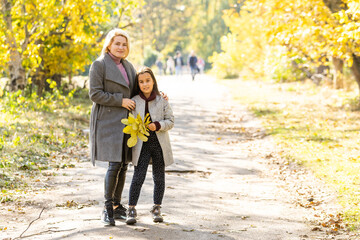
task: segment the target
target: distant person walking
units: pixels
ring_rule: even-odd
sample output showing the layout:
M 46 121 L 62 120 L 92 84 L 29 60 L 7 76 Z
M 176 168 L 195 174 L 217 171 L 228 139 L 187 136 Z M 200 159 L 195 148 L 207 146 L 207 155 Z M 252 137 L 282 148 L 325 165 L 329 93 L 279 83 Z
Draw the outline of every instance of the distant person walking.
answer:
M 190 68 L 191 72 L 192 79 L 194 82 L 195 76 L 199 71 L 199 69 L 197 65 L 197 61 L 198 61 L 194 51 L 191 51 L 190 56 L 188 60 L 188 64 Z
M 163 74 L 163 62 L 162 64 L 161 58 L 158 58 L 156 62 L 157 63 L 155 63 L 158 68 L 158 74 L 161 75 Z
M 127 225 L 136 223 L 137 212 L 135 208 L 137 204 L 142 186 L 145 180 L 150 158 L 152 161 L 152 171 L 154 184 L 153 199 L 154 204 L 151 211 L 154 222 L 163 222 L 163 217 L 160 210 L 165 189 L 165 167 L 170 165 L 174 162 L 168 132 L 174 125 L 174 118 L 172 110 L 168 102 L 161 97 L 158 89 L 156 80 L 154 75 L 150 68 L 145 67 L 138 72 L 136 79 L 138 83 L 140 90 L 139 94 L 132 98 L 136 103 L 136 107 L 132 112 L 135 117 L 139 113 L 143 119 L 148 112 L 152 122 L 148 126 L 150 133 L 146 142 L 139 140 L 136 145 L 132 148 L 132 162 L 134 166 L 134 173 L 130 187 L 129 200 L 129 209 L 126 221 Z
M 205 62 L 203 58 L 198 58 L 198 60 L 197 65 L 199 69 L 201 74 L 205 73 L 204 72 L 205 64 Z
M 174 59 L 175 63 L 175 71 L 176 75 L 181 75 L 182 73 L 182 67 L 184 64 L 181 54 L 181 53 L 182 52 L 178 51 L 177 50 L 176 55 Z
M 166 63 L 166 73 L 170 73 L 168 74 L 173 75 L 175 71 L 175 63 L 174 59 L 170 56 L 169 55 Z

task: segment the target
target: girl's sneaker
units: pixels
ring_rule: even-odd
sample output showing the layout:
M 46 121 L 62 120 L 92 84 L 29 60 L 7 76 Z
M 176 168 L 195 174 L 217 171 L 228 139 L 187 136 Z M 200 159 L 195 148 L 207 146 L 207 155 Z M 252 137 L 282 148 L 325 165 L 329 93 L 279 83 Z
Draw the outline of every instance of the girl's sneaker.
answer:
M 137 213 L 135 207 L 129 207 L 127 217 L 125 222 L 127 223 L 125 224 L 131 225 L 136 223 L 137 221 L 136 222 Z
M 151 210 L 150 212 L 152 213 L 154 223 L 155 222 L 163 222 L 163 218 L 161 214 L 160 208 L 162 207 L 158 205 L 154 205 Z

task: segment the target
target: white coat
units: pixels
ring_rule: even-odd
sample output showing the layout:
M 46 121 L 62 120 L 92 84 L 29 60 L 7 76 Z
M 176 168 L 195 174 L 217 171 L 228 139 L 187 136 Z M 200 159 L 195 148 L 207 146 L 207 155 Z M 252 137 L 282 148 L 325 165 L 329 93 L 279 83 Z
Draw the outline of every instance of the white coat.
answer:
M 168 132 L 174 125 L 174 118 L 172 110 L 168 102 L 160 96 L 156 96 L 154 100 L 148 102 L 148 108 L 152 121 L 153 122 L 158 121 L 162 127 L 156 133 L 158 139 L 162 149 L 164 159 L 165 167 L 170 165 L 174 162 L 170 140 Z M 131 113 L 136 117 L 139 112 L 142 119 L 144 119 L 146 101 L 138 95 L 132 98 L 136 103 L 136 108 Z M 137 143 L 132 149 L 132 162 L 134 166 L 137 166 L 138 161 L 141 151 L 143 143 L 139 138 Z

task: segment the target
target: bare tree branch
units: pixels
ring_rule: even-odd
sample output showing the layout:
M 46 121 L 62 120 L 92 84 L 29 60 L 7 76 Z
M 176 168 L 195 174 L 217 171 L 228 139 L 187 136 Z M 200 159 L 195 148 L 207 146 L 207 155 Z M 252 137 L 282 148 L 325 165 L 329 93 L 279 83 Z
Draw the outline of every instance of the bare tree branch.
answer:
M 25 232 L 24 230 L 21 235 L 18 237 L 21 238 L 24 233 L 28 230 L 32 223 L 39 219 L 40 219 L 41 215 L 45 208 L 44 206 L 40 213 L 37 219 L 34 220 L 30 222 L 30 223 L 26 229 L 25 228 Z
M 25 36 L 23 43 L 21 44 L 22 54 L 25 51 L 29 42 L 30 34 L 28 30 L 28 23 L 27 20 L 24 26 Z M 25 5 L 22 5 L 22 15 L 25 16 L 26 12 Z
M 129 23 L 123 26 L 120 26 L 119 28 L 123 29 L 127 29 L 125 28 L 134 26 L 134 23 L 132 22 Z

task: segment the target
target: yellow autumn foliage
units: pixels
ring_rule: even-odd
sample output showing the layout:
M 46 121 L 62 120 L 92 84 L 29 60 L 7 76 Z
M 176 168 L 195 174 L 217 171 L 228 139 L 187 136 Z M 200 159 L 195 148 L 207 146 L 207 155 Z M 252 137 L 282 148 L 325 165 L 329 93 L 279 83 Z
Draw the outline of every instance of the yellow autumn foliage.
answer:
M 148 126 L 151 122 L 149 113 L 148 112 L 145 116 L 143 120 L 141 117 L 139 113 L 136 118 L 135 118 L 133 114 L 129 113 L 129 115 L 127 119 L 122 119 L 121 122 L 127 126 L 123 129 L 123 133 L 131 135 L 127 142 L 128 147 L 132 147 L 136 145 L 138 137 L 141 141 L 145 142 L 149 139 L 146 137 L 150 135 L 148 131 Z
M 321 64 L 330 64 L 333 57 L 343 60 L 350 67 L 353 62 L 353 55 L 360 53 L 360 4 L 358 0 L 344 0 L 335 8 L 330 8 L 326 0 L 290 0 L 286 1 L 280 0 L 249 0 L 244 2 L 239 14 L 231 10 L 225 12 L 224 19 L 231 33 L 221 39 L 221 44 L 223 52 L 214 54 L 211 60 L 218 75 L 225 75 L 231 72 L 239 72 L 244 68 L 258 76 L 267 75 L 269 68 L 274 69 L 278 64 L 285 65 L 280 58 L 273 58 L 280 52 L 289 59 L 287 64 L 296 61 L 315 67 Z
M 122 27 L 118 24 L 125 25 L 134 21 L 133 13 L 141 4 L 142 0 L 135 1 L 131 0 L 109 0 L 105 1 L 87 0 L 73 0 L 69 1 L 47 0 L 26 0 L 22 1 L 8 1 L 7 7 L 9 12 L 5 11 L 5 1 L 0 2 L 0 46 L 0 70 L 7 71 L 11 56 L 11 49 L 18 52 L 21 59 L 21 64 L 24 68 L 27 75 L 31 76 L 37 72 L 39 67 L 50 77 L 55 74 L 67 75 L 83 72 L 100 53 L 105 35 L 111 28 L 118 27 Z M 113 16 L 118 14 L 121 9 L 121 16 L 117 16 L 115 21 Z

